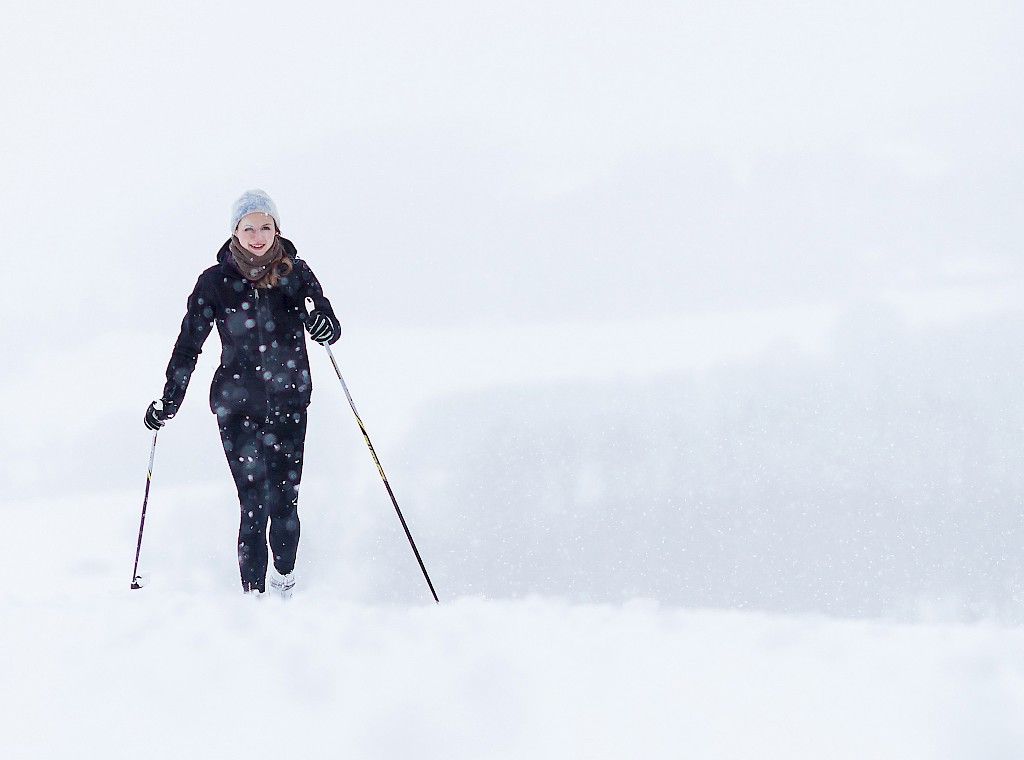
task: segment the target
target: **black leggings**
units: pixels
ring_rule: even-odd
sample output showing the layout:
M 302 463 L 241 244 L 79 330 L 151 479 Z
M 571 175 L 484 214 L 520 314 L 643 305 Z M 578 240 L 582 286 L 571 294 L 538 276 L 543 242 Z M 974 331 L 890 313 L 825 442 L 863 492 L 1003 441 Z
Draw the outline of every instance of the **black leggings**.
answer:
M 267 529 L 268 517 L 270 524 L 269 538 L 275 567 L 282 575 L 291 572 L 294 567 L 300 531 L 297 507 L 306 425 L 306 410 L 276 410 L 268 416 L 235 415 L 217 418 L 223 447 L 237 489 L 241 512 L 238 540 L 238 560 L 243 589 L 264 591 L 268 566 Z

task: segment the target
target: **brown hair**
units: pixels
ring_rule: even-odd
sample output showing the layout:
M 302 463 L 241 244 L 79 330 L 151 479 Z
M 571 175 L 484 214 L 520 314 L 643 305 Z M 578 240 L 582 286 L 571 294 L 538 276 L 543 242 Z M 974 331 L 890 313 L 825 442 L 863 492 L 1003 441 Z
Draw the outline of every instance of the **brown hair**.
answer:
M 284 256 L 260 279 L 253 283 L 258 288 L 271 288 L 277 286 L 280 278 L 289 274 L 293 271 L 293 262 L 288 256 Z

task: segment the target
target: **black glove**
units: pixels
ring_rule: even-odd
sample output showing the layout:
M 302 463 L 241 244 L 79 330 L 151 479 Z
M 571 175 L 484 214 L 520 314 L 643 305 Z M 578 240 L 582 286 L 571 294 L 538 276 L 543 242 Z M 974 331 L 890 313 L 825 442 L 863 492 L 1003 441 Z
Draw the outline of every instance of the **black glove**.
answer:
M 163 427 L 167 420 L 173 418 L 174 414 L 166 412 L 166 406 L 161 399 L 150 403 L 146 411 L 144 419 L 144 423 L 147 428 L 151 430 L 157 430 Z
M 320 310 L 315 310 L 310 313 L 306 325 L 312 339 L 321 344 L 329 343 L 335 336 L 335 332 L 333 324 Z

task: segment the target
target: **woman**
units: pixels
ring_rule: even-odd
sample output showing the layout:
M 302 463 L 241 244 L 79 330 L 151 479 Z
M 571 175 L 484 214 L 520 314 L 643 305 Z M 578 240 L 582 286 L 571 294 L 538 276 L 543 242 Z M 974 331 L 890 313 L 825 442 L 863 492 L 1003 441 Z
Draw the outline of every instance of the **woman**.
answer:
M 291 596 L 299 529 L 297 506 L 308 407 L 312 388 L 303 329 L 319 344 L 334 343 L 341 335 L 340 325 L 311 268 L 297 254 L 294 244 L 280 235 L 280 218 L 272 199 L 262 190 L 249 190 L 233 204 L 230 239 L 218 250 L 217 264 L 202 272 L 187 303 L 187 310 L 167 368 L 161 409 L 155 400 L 146 410 L 145 425 L 156 431 L 178 412 L 203 345 L 215 323 L 222 345 L 220 364 L 215 372 L 210 391 L 210 409 L 217 416 L 223 448 L 237 488 L 241 512 L 237 554 L 243 592 L 263 594 L 268 570 L 267 523 L 274 570 L 270 580 L 271 588 L 286 597 Z

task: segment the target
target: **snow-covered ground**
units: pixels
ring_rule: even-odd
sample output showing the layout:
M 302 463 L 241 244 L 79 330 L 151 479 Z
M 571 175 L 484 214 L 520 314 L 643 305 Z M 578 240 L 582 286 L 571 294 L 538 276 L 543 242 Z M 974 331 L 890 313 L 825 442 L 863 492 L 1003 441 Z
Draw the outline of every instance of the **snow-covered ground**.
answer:
M 511 602 L 466 598 L 435 604 L 395 606 L 348 603 L 326 588 L 311 589 L 289 602 L 174 589 L 159 584 L 128 594 L 125 584 L 65 590 L 41 573 L 27 573 L 23 589 L 3 591 L 3 698 L 0 738 L 4 758 L 340 758 L 707 758 L 711 760 L 830 758 L 1009 760 L 1024 753 L 1024 632 L 985 625 L 912 625 L 664 607 L 642 599 L 619 605 L 586 605 L 538 596 Z
M 863 596 L 894 615 L 857 619 L 796 611 L 831 608 L 807 582 L 860 584 L 862 566 L 813 565 L 816 548 L 780 538 L 778 522 L 753 522 L 748 539 L 733 523 L 735 510 L 712 516 L 690 501 L 667 505 L 673 528 L 654 522 L 664 445 L 635 451 L 632 464 L 612 449 L 611 471 L 648 483 L 628 499 L 590 460 L 554 461 L 556 443 L 540 437 L 544 467 L 559 467 L 548 485 L 512 479 L 495 485 L 484 463 L 509 450 L 492 425 L 544 398 L 541 419 L 571 420 L 587 451 L 624 410 L 645 425 L 661 426 L 660 402 L 635 396 L 580 417 L 595 397 L 591 382 L 616 377 L 630 389 L 629 367 L 657 363 L 656 347 L 686 335 L 680 326 L 649 329 L 650 348 L 632 344 L 633 357 L 600 363 L 584 347 L 613 329 L 510 335 L 505 343 L 526 368 L 561 355 L 562 370 L 520 371 L 518 390 L 493 385 L 489 360 L 472 376 L 472 331 L 427 344 L 446 348 L 421 353 L 422 341 L 394 334 L 391 372 L 357 334 L 337 350 L 370 425 L 441 598 L 434 606 L 325 360 L 315 367 L 318 391 L 300 507 L 299 594 L 289 602 L 240 596 L 233 550 L 235 498 L 204 398 L 208 379 L 198 372 L 184 413 L 161 432 L 142 552 L 145 589 L 128 590 L 150 441 L 134 407 L 112 396 L 110 420 L 124 414 L 130 432 L 78 434 L 74 446 L 85 463 L 99 462 L 107 445 L 135 461 L 123 487 L 87 488 L 72 496 L 57 477 L 36 496 L 5 501 L 6 561 L 19 579 L 2 590 L 0 746 L 9 758 L 121 757 L 610 758 L 1017 758 L 1024 752 L 1024 631 L 988 620 L 963 622 L 949 578 L 939 575 L 939 607 L 886 608 L 889 578 L 879 574 Z M 740 371 L 752 360 L 761 381 L 775 377 L 763 351 L 784 344 L 797 377 L 813 376 L 802 363 L 835 349 L 836 312 L 796 310 L 786 316 L 758 314 L 700 321 L 695 335 L 742 335 L 748 345 L 691 340 L 688 351 L 673 351 L 669 377 L 684 378 L 730 359 Z M 790 596 L 768 596 L 745 566 L 769 576 L 780 568 L 736 554 L 689 554 L 686 548 L 729 538 L 742 550 L 769 541 L 791 583 Z M 703 482 L 743 481 L 742 470 L 708 463 L 699 467 Z M 895 567 L 912 573 L 901 588 L 924 588 L 929 582 L 919 557 Z M 739 490 L 730 497 L 751 516 L 776 514 Z M 725 583 L 718 609 L 701 608 L 699 590 Z M 819 472 L 798 458 L 793 477 L 821 484 Z M 818 410 L 826 416 L 840 407 L 855 384 Z M 519 519 L 509 523 L 509 493 L 521 495 Z M 925 311 L 910 311 L 906 322 L 935 326 Z M 472 483 L 479 477 L 504 491 L 482 494 Z M 402 389 L 402 377 L 422 377 L 435 382 Z M 963 314 L 990 326 L 985 308 Z M 1009 571 L 1004 559 L 988 566 L 996 577 Z M 768 396 L 783 400 L 785 384 L 770 386 Z M 974 396 L 965 393 L 942 396 L 948 405 Z M 505 406 L 495 418 L 485 410 L 496 400 Z M 117 382 L 142 383 L 135 369 Z M 782 444 L 770 422 L 764 438 Z M 489 442 L 473 457 L 476 435 Z M 562 478 L 572 485 L 560 503 Z M 708 412 L 725 425 L 725 410 Z

